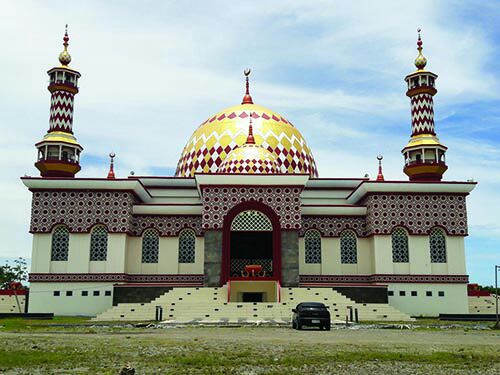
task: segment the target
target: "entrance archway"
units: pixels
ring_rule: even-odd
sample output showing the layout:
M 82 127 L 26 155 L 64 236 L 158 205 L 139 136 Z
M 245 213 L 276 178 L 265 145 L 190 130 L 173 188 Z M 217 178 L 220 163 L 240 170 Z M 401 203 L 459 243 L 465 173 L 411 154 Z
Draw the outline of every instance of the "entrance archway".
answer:
M 221 285 L 225 284 L 229 280 L 281 280 L 281 240 L 279 219 L 272 209 L 260 202 L 245 202 L 231 209 L 224 219 L 223 230 L 223 251 L 221 277 Z M 253 272 L 247 267 L 252 265 L 261 266 Z

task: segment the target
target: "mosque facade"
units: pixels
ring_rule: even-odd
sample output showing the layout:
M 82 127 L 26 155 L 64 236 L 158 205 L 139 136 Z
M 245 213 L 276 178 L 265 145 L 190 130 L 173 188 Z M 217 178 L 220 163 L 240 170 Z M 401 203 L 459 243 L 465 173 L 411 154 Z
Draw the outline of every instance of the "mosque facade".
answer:
M 164 292 L 179 288 L 228 288 L 227 303 L 263 302 L 280 303 L 283 291 L 298 288 L 309 292 L 312 301 L 317 290 L 333 289 L 359 302 L 384 302 L 409 315 L 435 316 L 441 313 L 467 313 L 467 275 L 463 240 L 468 234 L 466 196 L 476 187 L 474 182 L 444 180 L 447 147 L 438 139 L 434 122 L 433 105 L 437 75 L 427 70 L 419 33 L 417 45 L 416 70 L 405 77 L 411 109 L 410 141 L 402 148 L 402 169 L 409 179 L 396 181 L 385 180 L 379 156 L 379 172 L 376 179 L 320 177 L 312 151 L 296 125 L 282 115 L 255 103 L 250 93 L 249 70 L 245 70 L 246 88 L 242 102 L 210 116 L 196 128 L 182 150 L 174 176 L 114 176 L 112 153 L 109 173 L 106 177 L 78 178 L 83 150 L 73 132 L 73 109 L 80 73 L 70 67 L 69 38 L 66 31 L 59 66 L 48 70 L 51 98 L 49 130 L 36 146 L 39 177 L 23 177 L 22 182 L 32 193 L 30 232 L 33 236 L 29 312 L 51 312 L 62 315 L 98 315 L 120 302 L 145 303 Z

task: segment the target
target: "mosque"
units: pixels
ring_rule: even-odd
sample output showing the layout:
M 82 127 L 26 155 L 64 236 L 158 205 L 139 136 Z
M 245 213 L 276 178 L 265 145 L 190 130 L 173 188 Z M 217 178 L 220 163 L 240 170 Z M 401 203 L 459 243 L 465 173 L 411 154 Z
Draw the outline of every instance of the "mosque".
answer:
M 427 70 L 419 31 L 414 71 L 405 77 L 411 109 L 411 132 L 408 143 L 402 148 L 402 169 L 409 179 L 393 181 L 384 179 L 380 155 L 378 176 L 358 178 L 320 177 L 312 151 L 296 125 L 280 114 L 254 103 L 249 84 L 250 69 L 245 71 L 246 89 L 241 103 L 211 115 L 196 128 L 182 150 L 174 177 L 141 176 L 115 177 L 112 154 L 107 177 L 78 178 L 83 148 L 76 139 L 73 127 L 73 111 L 80 73 L 70 67 L 67 30 L 58 66 L 48 70 L 51 101 L 48 131 L 36 145 L 37 152 L 36 166 L 41 177 L 23 177 L 22 182 L 32 193 L 30 232 L 33 236 L 29 312 L 52 312 L 59 315 L 83 315 L 130 320 L 153 318 L 155 308 L 162 307 L 166 318 L 228 316 L 252 314 L 262 307 L 289 312 L 295 302 L 325 300 L 336 313 L 340 305 L 348 309 L 358 306 L 364 319 L 373 318 L 367 311 L 387 311 L 378 317 L 397 320 L 412 316 L 435 316 L 441 313 L 468 313 L 464 238 L 468 235 L 466 197 L 476 187 L 474 182 L 444 180 L 447 147 L 438 139 L 435 129 L 433 107 L 437 75 Z M 344 318 L 343 310 L 336 317 Z

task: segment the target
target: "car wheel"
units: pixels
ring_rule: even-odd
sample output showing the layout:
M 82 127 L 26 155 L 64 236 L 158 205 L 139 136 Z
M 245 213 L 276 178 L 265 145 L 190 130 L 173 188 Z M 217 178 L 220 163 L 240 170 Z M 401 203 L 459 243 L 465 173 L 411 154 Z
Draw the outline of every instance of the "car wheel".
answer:
M 331 330 L 331 325 L 329 322 L 325 327 L 326 330 L 329 331 Z
M 294 319 L 292 322 L 292 329 L 297 329 L 297 325 Z
M 299 322 L 301 321 L 297 321 L 296 327 L 297 325 L 297 330 L 302 330 L 303 327 L 301 323 Z

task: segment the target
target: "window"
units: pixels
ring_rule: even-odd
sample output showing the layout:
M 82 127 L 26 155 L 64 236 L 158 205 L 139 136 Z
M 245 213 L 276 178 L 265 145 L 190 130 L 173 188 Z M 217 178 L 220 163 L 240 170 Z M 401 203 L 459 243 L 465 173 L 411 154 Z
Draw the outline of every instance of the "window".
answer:
M 445 296 L 445 292 L 443 291 L 438 291 L 438 296 L 440 297 L 444 297 Z
M 107 290 L 109 291 L 105 291 L 105 296 L 111 296 L 112 292 L 111 294 L 111 291 Z
M 442 229 L 438 228 L 433 228 L 429 235 L 430 255 L 432 263 L 447 263 L 446 245 L 446 241 L 444 233 Z
M 394 263 L 409 263 L 408 237 L 407 232 L 401 228 L 396 228 L 392 233 L 392 259 Z
M 179 236 L 178 251 L 178 263 L 195 263 L 195 245 L 196 239 L 195 232 L 190 229 L 185 229 L 180 232 Z
M 304 239 L 305 241 L 305 263 L 314 264 L 321 264 L 321 233 L 317 230 L 312 229 L 307 231 L 306 231 Z
M 71 291 L 66 291 L 66 296 L 72 296 L 73 294 L 73 292 Z
M 426 291 L 426 296 L 428 297 L 432 297 L 432 291 Z
M 394 296 L 394 291 L 388 291 L 388 296 Z
M 399 291 L 399 296 L 406 296 L 406 295 L 405 291 Z
M 53 294 L 53 296 L 60 296 L 60 291 L 54 291 Z
M 357 264 L 357 239 L 355 233 L 351 231 L 346 231 L 341 234 L 340 238 L 341 260 L 341 264 Z
M 68 261 L 69 239 L 69 232 L 66 226 L 57 226 L 53 231 L 52 235 L 51 254 L 51 261 Z
M 248 210 L 240 213 L 234 218 L 231 224 L 231 231 L 271 231 L 273 230 L 271 221 L 269 219 L 266 215 L 259 211 L 252 210 Z
M 90 249 L 90 261 L 106 261 L 107 257 L 108 238 L 108 234 L 106 228 L 102 225 L 97 225 L 92 228 L 91 234 Z
M 417 296 L 417 291 L 411 291 L 411 296 Z
M 159 241 L 159 236 L 157 231 L 153 229 L 148 229 L 144 231 L 142 241 L 142 263 L 158 263 Z
M 93 296 L 99 296 L 100 295 L 100 291 L 93 291 Z
M 81 296 L 88 296 L 88 291 L 82 291 L 81 294 Z

